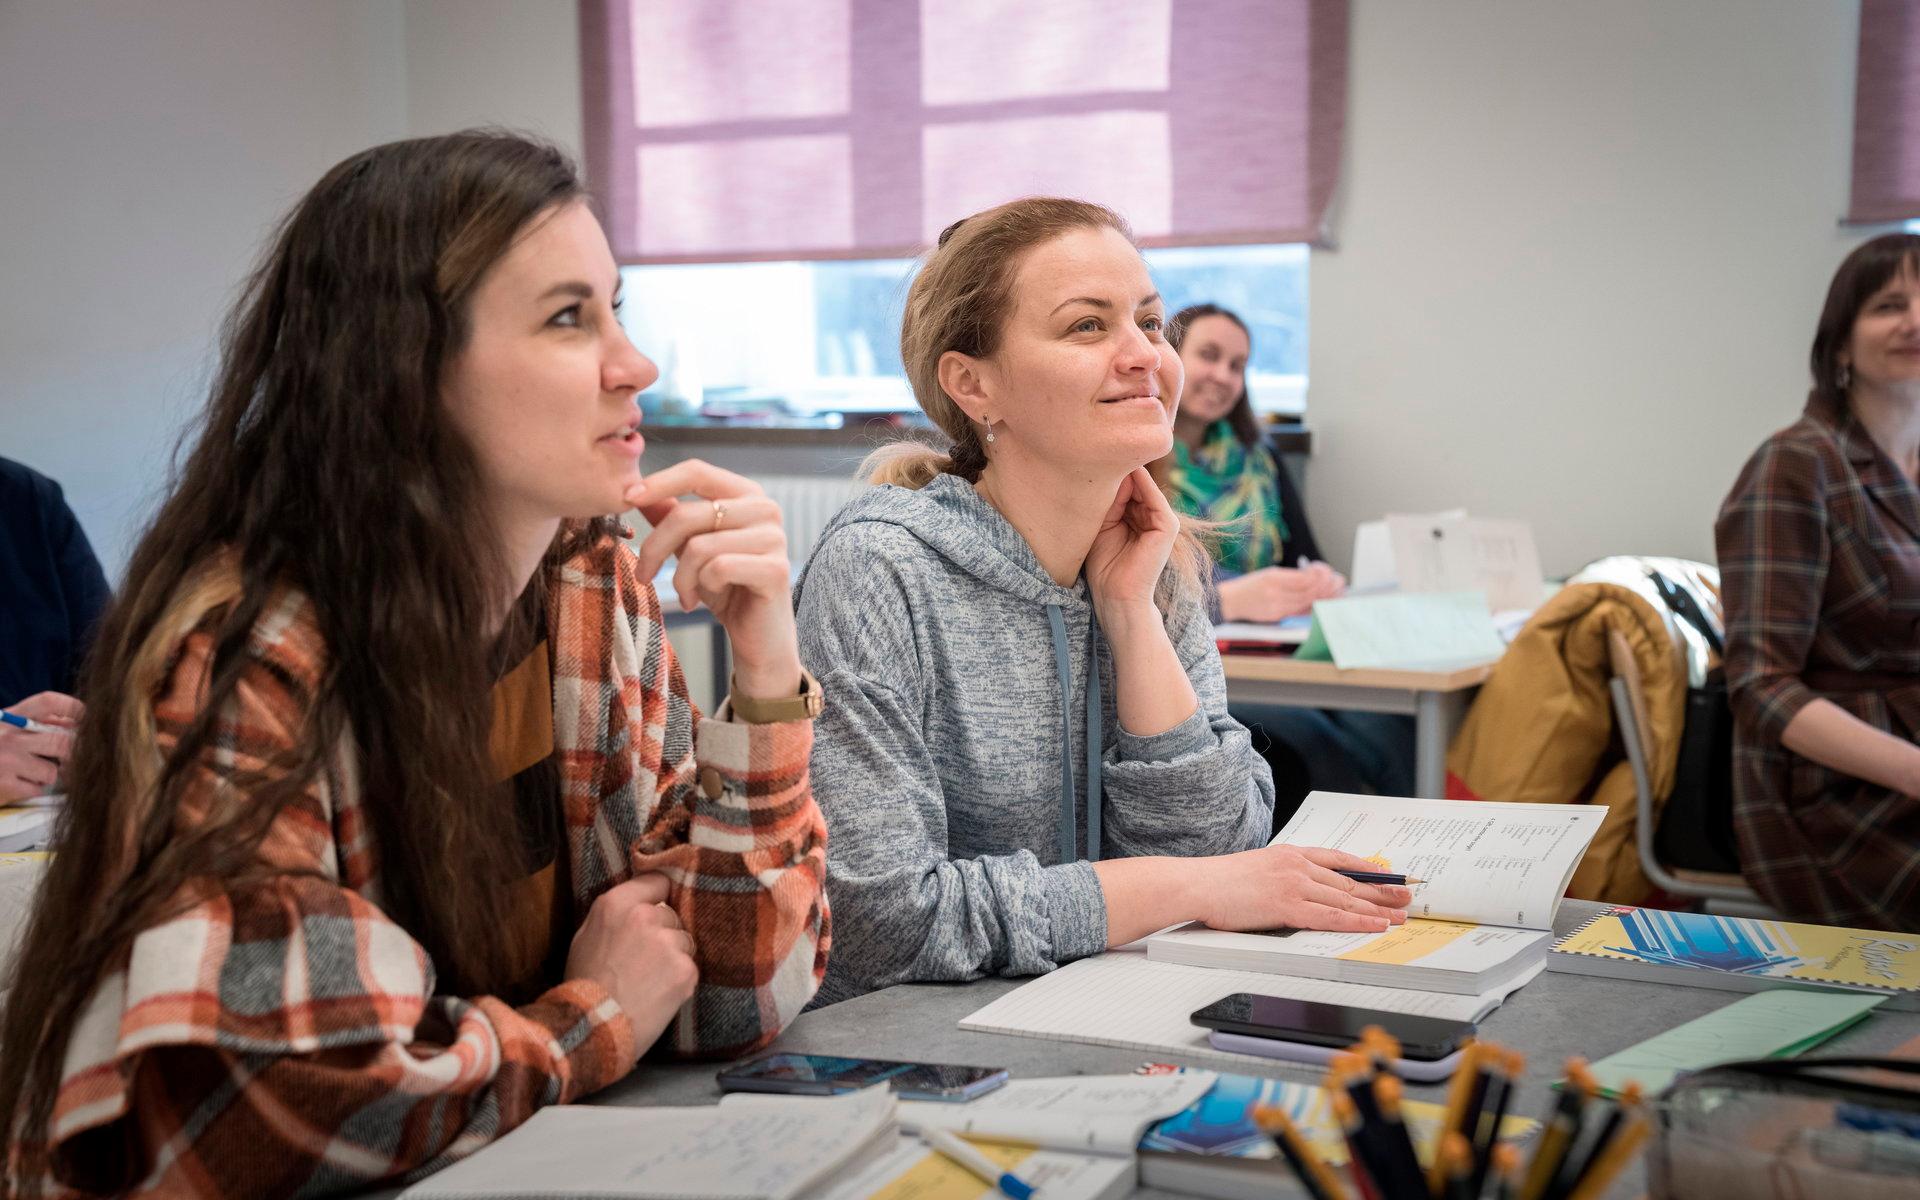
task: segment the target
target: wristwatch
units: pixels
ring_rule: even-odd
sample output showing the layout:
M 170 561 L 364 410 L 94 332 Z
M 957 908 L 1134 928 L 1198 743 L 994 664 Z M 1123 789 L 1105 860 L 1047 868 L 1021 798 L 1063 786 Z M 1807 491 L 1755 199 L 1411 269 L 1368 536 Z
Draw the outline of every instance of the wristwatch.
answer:
M 741 696 L 735 684 L 728 700 L 732 717 L 744 723 L 762 724 L 814 719 L 822 712 L 824 705 L 824 694 L 818 681 L 808 672 L 803 669 L 799 693 L 793 696 L 779 699 L 755 699 Z

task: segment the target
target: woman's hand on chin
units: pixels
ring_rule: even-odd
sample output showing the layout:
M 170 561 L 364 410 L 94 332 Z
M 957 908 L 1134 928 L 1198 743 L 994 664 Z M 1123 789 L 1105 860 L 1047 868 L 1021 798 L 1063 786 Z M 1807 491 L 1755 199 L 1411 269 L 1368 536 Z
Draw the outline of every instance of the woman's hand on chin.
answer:
M 1136 468 L 1122 482 L 1088 553 L 1084 570 L 1093 602 L 1104 624 L 1124 614 L 1144 612 L 1152 608 L 1155 588 L 1167 564 L 1179 530 L 1178 517 L 1144 466 Z
M 637 549 L 642 575 L 650 581 L 669 558 L 678 561 L 671 581 L 684 612 L 704 604 L 727 631 L 734 664 L 734 686 L 741 695 L 758 699 L 776 699 L 797 695 L 802 678 L 790 592 L 791 575 L 781 510 L 753 481 L 699 460 L 687 460 L 650 475 L 628 488 L 624 498 L 654 526 Z

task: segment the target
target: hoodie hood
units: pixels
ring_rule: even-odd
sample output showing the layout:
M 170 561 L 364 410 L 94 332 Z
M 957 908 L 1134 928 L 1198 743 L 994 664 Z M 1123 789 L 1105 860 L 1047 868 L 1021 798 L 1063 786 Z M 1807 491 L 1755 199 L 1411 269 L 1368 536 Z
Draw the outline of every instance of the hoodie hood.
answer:
M 943 473 L 918 490 L 891 485 L 878 486 L 852 500 L 829 523 L 820 536 L 821 543 L 848 526 L 871 522 L 897 526 L 910 532 L 932 550 L 982 584 L 1039 606 L 1056 605 L 1069 612 L 1090 609 L 1090 599 L 1083 579 L 1068 587 L 1059 586 L 1046 572 L 1022 535 L 964 479 Z M 793 598 L 797 607 L 809 574 L 804 568 L 794 586 Z

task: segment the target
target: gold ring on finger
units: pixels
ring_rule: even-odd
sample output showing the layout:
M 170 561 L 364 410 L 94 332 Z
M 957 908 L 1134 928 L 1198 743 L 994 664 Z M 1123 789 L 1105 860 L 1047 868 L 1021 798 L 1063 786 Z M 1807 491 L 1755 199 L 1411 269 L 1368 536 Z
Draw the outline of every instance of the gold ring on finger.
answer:
M 713 522 L 710 532 L 720 531 L 726 515 L 726 510 L 724 504 L 717 500 L 712 502 L 713 508 Z

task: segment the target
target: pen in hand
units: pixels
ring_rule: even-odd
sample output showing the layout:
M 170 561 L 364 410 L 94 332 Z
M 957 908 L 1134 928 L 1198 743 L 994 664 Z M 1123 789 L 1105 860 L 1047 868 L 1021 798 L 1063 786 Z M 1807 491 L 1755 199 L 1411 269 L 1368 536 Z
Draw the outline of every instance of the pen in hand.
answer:
M 57 732 L 58 728 L 6 710 L 0 710 L 0 723 L 31 733 L 48 733 Z
M 1357 882 L 1378 885 L 1403 886 L 1410 887 L 1427 882 L 1420 878 L 1396 873 L 1335 869 L 1335 873 Z

